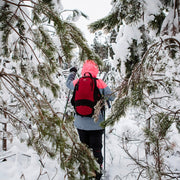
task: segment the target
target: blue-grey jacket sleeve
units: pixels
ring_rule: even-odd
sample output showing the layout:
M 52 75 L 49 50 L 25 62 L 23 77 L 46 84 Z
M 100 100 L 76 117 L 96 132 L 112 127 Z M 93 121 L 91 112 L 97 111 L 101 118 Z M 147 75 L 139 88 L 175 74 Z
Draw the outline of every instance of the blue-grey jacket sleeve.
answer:
M 71 72 L 67 79 L 66 84 L 66 85 L 70 90 L 74 90 L 74 88 L 73 81 L 76 75 L 76 73 L 75 72 Z
M 108 85 L 106 88 L 100 90 L 103 90 L 101 92 L 104 97 L 105 95 L 105 99 L 109 101 L 113 101 L 115 98 L 115 97 L 112 93 L 111 89 L 109 87 Z
M 112 101 L 116 98 L 115 97 L 110 88 L 109 87 L 108 85 L 103 91 L 104 91 L 104 95 L 107 99 L 108 101 Z

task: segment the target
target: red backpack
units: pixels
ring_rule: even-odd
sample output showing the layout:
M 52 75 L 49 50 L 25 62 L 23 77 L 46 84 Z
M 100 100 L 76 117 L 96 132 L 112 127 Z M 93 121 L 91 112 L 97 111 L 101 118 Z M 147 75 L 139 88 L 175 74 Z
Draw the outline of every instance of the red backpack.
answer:
M 74 107 L 75 110 L 77 114 L 83 117 L 92 117 L 92 116 L 94 112 L 94 107 L 99 100 L 101 99 L 101 95 L 96 83 L 97 78 L 92 77 L 91 73 L 88 73 L 88 76 L 86 75 L 87 73 L 85 73 L 83 77 L 80 78 L 75 86 L 72 99 L 71 98 L 71 103 Z

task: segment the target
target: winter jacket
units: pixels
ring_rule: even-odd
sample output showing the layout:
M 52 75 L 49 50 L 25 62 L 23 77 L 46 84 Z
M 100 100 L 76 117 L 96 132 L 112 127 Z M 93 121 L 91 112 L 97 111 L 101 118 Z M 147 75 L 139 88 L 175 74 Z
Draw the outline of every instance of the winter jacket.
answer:
M 77 129 L 84 130 L 100 130 L 103 128 L 99 126 L 101 125 L 100 124 L 104 119 L 102 113 L 100 113 L 99 118 L 97 122 L 94 122 L 94 119 L 91 117 L 83 117 L 76 114 L 75 115 L 75 119 L 74 124 Z M 89 72 L 91 73 L 93 77 L 96 77 L 99 71 L 97 65 L 92 60 L 88 60 L 84 63 L 81 74 L 83 77 L 84 73 Z M 103 96 L 107 97 L 110 101 L 114 100 L 114 96 L 110 95 L 113 93 L 103 80 L 99 79 L 97 79 L 97 86 L 99 89 L 101 94 L 103 94 Z M 74 90 L 74 88 L 79 79 L 76 79 L 74 80 L 76 74 L 75 72 L 71 72 L 66 82 L 66 85 L 69 89 Z

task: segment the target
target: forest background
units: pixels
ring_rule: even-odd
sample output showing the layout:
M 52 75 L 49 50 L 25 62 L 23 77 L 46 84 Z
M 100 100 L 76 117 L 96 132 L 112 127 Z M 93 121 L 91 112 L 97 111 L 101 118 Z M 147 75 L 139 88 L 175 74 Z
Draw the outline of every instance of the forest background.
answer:
M 162 180 L 180 178 L 180 133 L 180 4 L 179 0 L 111 0 L 112 9 L 106 16 L 90 24 L 88 29 L 95 34 L 93 44 L 89 45 L 75 22 L 81 17 L 87 18 L 86 14 L 76 9 L 72 10 L 63 9 L 63 3 L 59 0 L 1 0 L 0 5 L 0 111 L 0 129 L 2 144 L 0 158 L 0 177 L 7 180 L 12 179 L 27 179 L 32 180 L 39 179 L 43 180 L 50 179 L 87 179 L 97 167 L 92 154 L 87 147 L 79 142 L 76 131 L 73 125 L 73 107 L 68 103 L 67 111 L 64 113 L 69 93 L 65 85 L 66 80 L 70 67 L 74 66 L 78 67 L 78 78 L 84 60 L 93 58 L 99 65 L 100 69 L 99 78 L 106 77 L 105 81 L 111 88 L 116 96 L 111 109 L 106 108 L 106 119 L 102 126 L 106 127 L 106 179 L 116 180 L 121 179 L 155 179 Z

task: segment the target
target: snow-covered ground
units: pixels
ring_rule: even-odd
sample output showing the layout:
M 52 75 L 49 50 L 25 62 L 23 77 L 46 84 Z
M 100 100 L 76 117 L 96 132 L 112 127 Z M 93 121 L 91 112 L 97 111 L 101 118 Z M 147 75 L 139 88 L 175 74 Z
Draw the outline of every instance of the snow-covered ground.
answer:
M 140 170 L 125 152 L 122 147 L 123 145 L 123 141 L 128 141 L 128 149 L 135 158 L 142 159 L 145 157 L 143 129 L 143 122 L 138 122 L 134 115 L 137 112 L 127 112 L 128 116 L 122 118 L 112 127 L 106 127 L 106 173 L 108 180 L 118 180 L 122 179 L 131 180 L 137 180 Z M 45 155 L 40 157 L 31 147 L 29 147 L 18 139 L 15 133 L 12 138 L 12 143 L 8 138 L 7 151 L 2 151 L 2 137 L 1 135 L 0 154 L 0 180 L 64 180 L 65 172 L 60 167 L 57 159 L 51 159 Z M 123 26 L 119 29 L 119 33 L 117 37 L 117 43 L 113 44 L 112 47 L 115 53 L 114 58 L 111 63 L 111 67 L 117 68 L 119 59 L 122 59 L 121 70 L 123 74 L 124 63 L 127 58 L 129 45 L 134 37 L 138 43 L 142 41 L 140 31 L 138 28 L 138 23 L 137 26 L 133 26 L 129 25 Z M 164 161 L 171 169 L 174 172 L 180 173 L 180 135 L 174 123 L 169 130 L 168 133 L 169 142 L 171 142 L 171 146 L 167 154 L 164 154 Z M 158 13 L 160 1 L 150 0 L 145 2 L 151 5 L 147 5 L 147 11 L 145 14 L 145 22 L 149 23 L 149 18 L 152 18 L 154 14 Z M 59 104 L 63 107 L 57 111 L 63 112 L 64 106 L 58 102 L 56 108 L 59 108 Z M 115 80 L 117 84 L 119 74 L 117 72 Z M 169 15 L 163 25 L 166 26 L 169 17 Z M 180 37 L 177 34 L 177 38 L 179 41 Z M 62 88 L 65 92 L 68 89 Z M 146 178 L 141 177 L 141 180 Z M 63 91 L 62 96 L 65 94 Z M 169 71 L 165 72 L 169 74 Z M 60 83 L 64 85 L 64 82 Z M 0 117 L 2 121 L 1 115 Z M 123 138 L 127 137 L 127 139 Z
M 15 138 L 12 144 L 8 144 L 8 147 L 9 146 L 7 151 L 1 151 L 0 160 L 0 179 L 3 180 L 18 180 L 22 179 L 27 180 L 38 180 L 36 179 L 42 180 L 46 180 L 53 179 L 57 180 L 64 179 L 64 173 L 60 168 L 57 162 L 57 160 L 53 160 L 47 157 L 42 157 L 40 158 L 37 154 L 32 148 L 28 147 L 23 143 L 19 142 L 19 140 Z
M 31 147 L 27 147 L 25 143 L 21 143 L 15 136 L 12 142 L 8 141 L 8 151 L 2 151 L 2 147 L 1 145 L 0 158 L 0 179 L 3 180 L 41 180 L 64 180 L 65 173 L 60 167 L 57 159 L 51 159 L 46 156 L 40 158 L 35 151 Z M 140 158 L 145 156 L 144 148 L 144 144 L 140 142 L 141 140 L 141 132 L 140 127 L 137 126 L 137 122 L 133 117 L 133 113 L 131 114 L 129 113 L 128 117 L 121 118 L 120 122 L 116 123 L 113 127 L 106 128 L 106 153 L 105 157 L 106 165 L 106 174 L 107 180 L 119 180 L 123 179 L 132 180 L 136 180 L 139 172 L 137 167 L 133 161 L 129 158 L 122 148 L 123 145 L 122 142 L 124 135 L 132 135 L 129 138 L 129 149 L 132 155 Z M 167 161 L 171 168 L 178 172 L 180 171 L 180 152 L 179 150 L 180 148 L 178 144 L 175 144 L 176 154 L 172 154 L 172 156 L 167 158 L 165 161 Z M 176 127 L 172 127 L 169 135 L 172 141 L 177 142 L 179 141 L 180 136 L 177 131 Z M 103 149 L 104 152 L 104 146 Z

